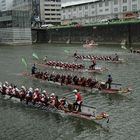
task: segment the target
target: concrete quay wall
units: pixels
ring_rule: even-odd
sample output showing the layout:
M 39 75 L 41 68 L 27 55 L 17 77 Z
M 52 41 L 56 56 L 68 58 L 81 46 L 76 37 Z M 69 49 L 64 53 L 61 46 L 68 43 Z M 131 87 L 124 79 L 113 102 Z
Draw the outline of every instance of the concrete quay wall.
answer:
M 33 42 L 37 42 L 41 43 L 45 42 L 50 43 L 82 43 L 86 40 L 89 39 L 89 40 L 93 39 L 96 43 L 101 44 L 120 44 L 122 40 L 126 40 L 128 44 L 140 44 L 140 23 L 130 23 L 126 24 L 109 24 L 97 26 L 84 26 L 66 27 L 57 28 L 43 29 L 36 29 L 32 30 L 32 38 Z

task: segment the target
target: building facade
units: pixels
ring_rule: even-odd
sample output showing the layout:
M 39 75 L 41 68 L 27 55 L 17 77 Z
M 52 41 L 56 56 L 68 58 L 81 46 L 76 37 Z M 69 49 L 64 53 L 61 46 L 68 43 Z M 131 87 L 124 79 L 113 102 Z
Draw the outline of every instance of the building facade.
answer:
M 31 19 L 32 7 L 32 3 L 28 0 L 13 0 L 12 3 L 11 10 L 1 11 L 0 14 L 0 43 L 15 44 L 30 44 L 32 43 L 31 32 Z
M 109 19 L 117 18 L 122 19 L 137 18 L 140 14 L 140 0 L 94 0 L 95 1 L 91 0 L 92 1 L 78 3 L 66 4 L 62 5 L 61 17 L 62 23 L 63 24 L 72 23 L 70 22 L 87 23 L 92 23 L 104 21 L 104 20 Z
M 61 0 L 40 0 L 40 18 L 44 25 L 45 24 L 54 24 L 56 25 L 61 23 Z
M 12 9 L 12 6 L 13 0 L 0 0 L 0 11 L 7 11 Z

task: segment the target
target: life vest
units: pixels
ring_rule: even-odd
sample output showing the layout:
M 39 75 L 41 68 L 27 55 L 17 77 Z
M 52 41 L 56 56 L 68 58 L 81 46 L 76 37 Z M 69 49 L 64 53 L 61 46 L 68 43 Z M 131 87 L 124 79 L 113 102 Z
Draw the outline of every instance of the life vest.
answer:
M 74 96 L 76 96 L 76 100 L 77 102 L 81 102 L 82 101 L 82 97 L 81 97 L 80 93 L 78 93 Z
M 33 97 L 33 99 L 39 99 L 39 93 L 38 92 L 34 92 Z

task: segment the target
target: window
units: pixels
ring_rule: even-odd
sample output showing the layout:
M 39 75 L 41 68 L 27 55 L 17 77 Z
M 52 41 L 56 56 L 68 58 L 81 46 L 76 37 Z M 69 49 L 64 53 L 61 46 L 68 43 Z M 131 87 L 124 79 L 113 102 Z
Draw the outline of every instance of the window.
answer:
M 99 7 L 102 7 L 102 3 L 99 3 Z
M 105 6 L 109 6 L 109 1 L 105 1 Z
M 45 18 L 45 20 L 50 20 L 50 18 Z
M 85 9 L 88 9 L 88 5 L 85 5 Z
M 114 8 L 114 12 L 118 12 L 118 8 Z
M 75 14 L 74 16 L 73 14 L 73 18 L 76 18 Z
M 76 11 L 76 8 L 74 8 L 73 11 Z
M 50 14 L 47 14 L 45 13 L 46 16 L 50 16 Z
M 103 12 L 102 8 L 101 10 L 100 8 L 99 12 Z
M 136 11 L 137 9 L 137 4 L 133 4 L 135 5 L 132 5 L 132 11 Z
M 45 11 L 50 11 L 50 9 L 45 9 Z
M 123 12 L 127 11 L 127 6 L 123 6 Z
M 127 3 L 127 0 L 123 0 L 123 3 Z
M 114 5 L 118 5 L 118 0 L 114 0 Z
M 79 16 L 80 17 L 82 17 L 82 13 L 80 11 Z
M 88 17 L 88 12 L 85 12 L 85 17 Z
M 94 15 L 94 13 L 96 12 L 92 11 L 92 15 Z
M 82 7 L 80 5 L 79 10 L 82 10 Z
M 105 11 L 109 11 L 108 7 L 106 10 L 105 8 Z
M 132 0 L 132 2 L 137 2 L 137 0 Z
M 55 9 L 51 9 L 51 11 L 55 11 Z
M 91 8 L 94 8 L 94 4 L 93 5 L 92 3 Z

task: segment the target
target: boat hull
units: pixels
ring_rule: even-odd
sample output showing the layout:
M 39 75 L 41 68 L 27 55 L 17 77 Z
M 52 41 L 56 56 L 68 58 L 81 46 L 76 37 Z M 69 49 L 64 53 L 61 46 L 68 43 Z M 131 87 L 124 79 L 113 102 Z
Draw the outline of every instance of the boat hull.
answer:
M 91 115 L 87 115 L 86 113 L 76 112 L 67 112 L 63 110 L 59 110 L 55 107 L 51 106 L 45 106 L 44 104 L 40 103 L 33 104 L 32 102 L 28 102 L 28 104 L 26 104 L 26 100 L 24 100 L 20 101 L 20 99 L 16 97 L 12 97 L 12 98 L 8 95 L 1 95 L 1 97 L 7 100 L 9 100 L 9 99 L 13 101 L 14 102 L 19 103 L 27 107 L 27 106 L 32 107 L 38 108 L 42 110 L 44 110 L 48 112 L 52 112 L 54 113 L 66 115 L 76 117 L 83 119 L 89 120 L 94 122 L 98 124 L 99 124 L 103 123 L 101 122 L 105 120 L 108 121 L 109 117 L 108 113 L 106 117 L 102 117 L 100 114 L 96 117 L 95 117 Z M 100 117 L 102 118 L 98 119 L 100 115 Z M 95 109 L 95 107 L 92 108 Z M 93 107 L 88 107 L 91 108 Z
M 85 44 L 84 43 L 83 48 L 92 48 L 96 47 L 96 44 Z
M 128 88 L 123 88 L 115 89 L 117 88 L 107 89 L 101 89 L 95 88 L 83 87 L 78 85 L 70 84 L 63 84 L 59 82 L 50 81 L 36 78 L 37 77 L 31 76 L 31 75 L 27 73 L 23 73 L 24 76 L 37 80 L 40 80 L 41 82 L 45 82 L 56 85 L 63 87 L 66 87 L 72 89 L 78 89 L 85 92 L 85 91 L 91 93 L 100 93 L 111 94 L 115 94 L 128 95 L 125 93 L 131 93 L 129 92 L 133 91 Z
M 49 68 L 60 70 L 71 71 L 76 72 L 80 72 L 80 73 L 84 72 L 93 73 L 101 74 L 105 71 L 109 69 L 103 67 L 102 69 L 102 67 L 93 69 L 78 69 L 66 68 L 55 66 L 51 66 L 43 64 L 37 63 L 38 66 Z

